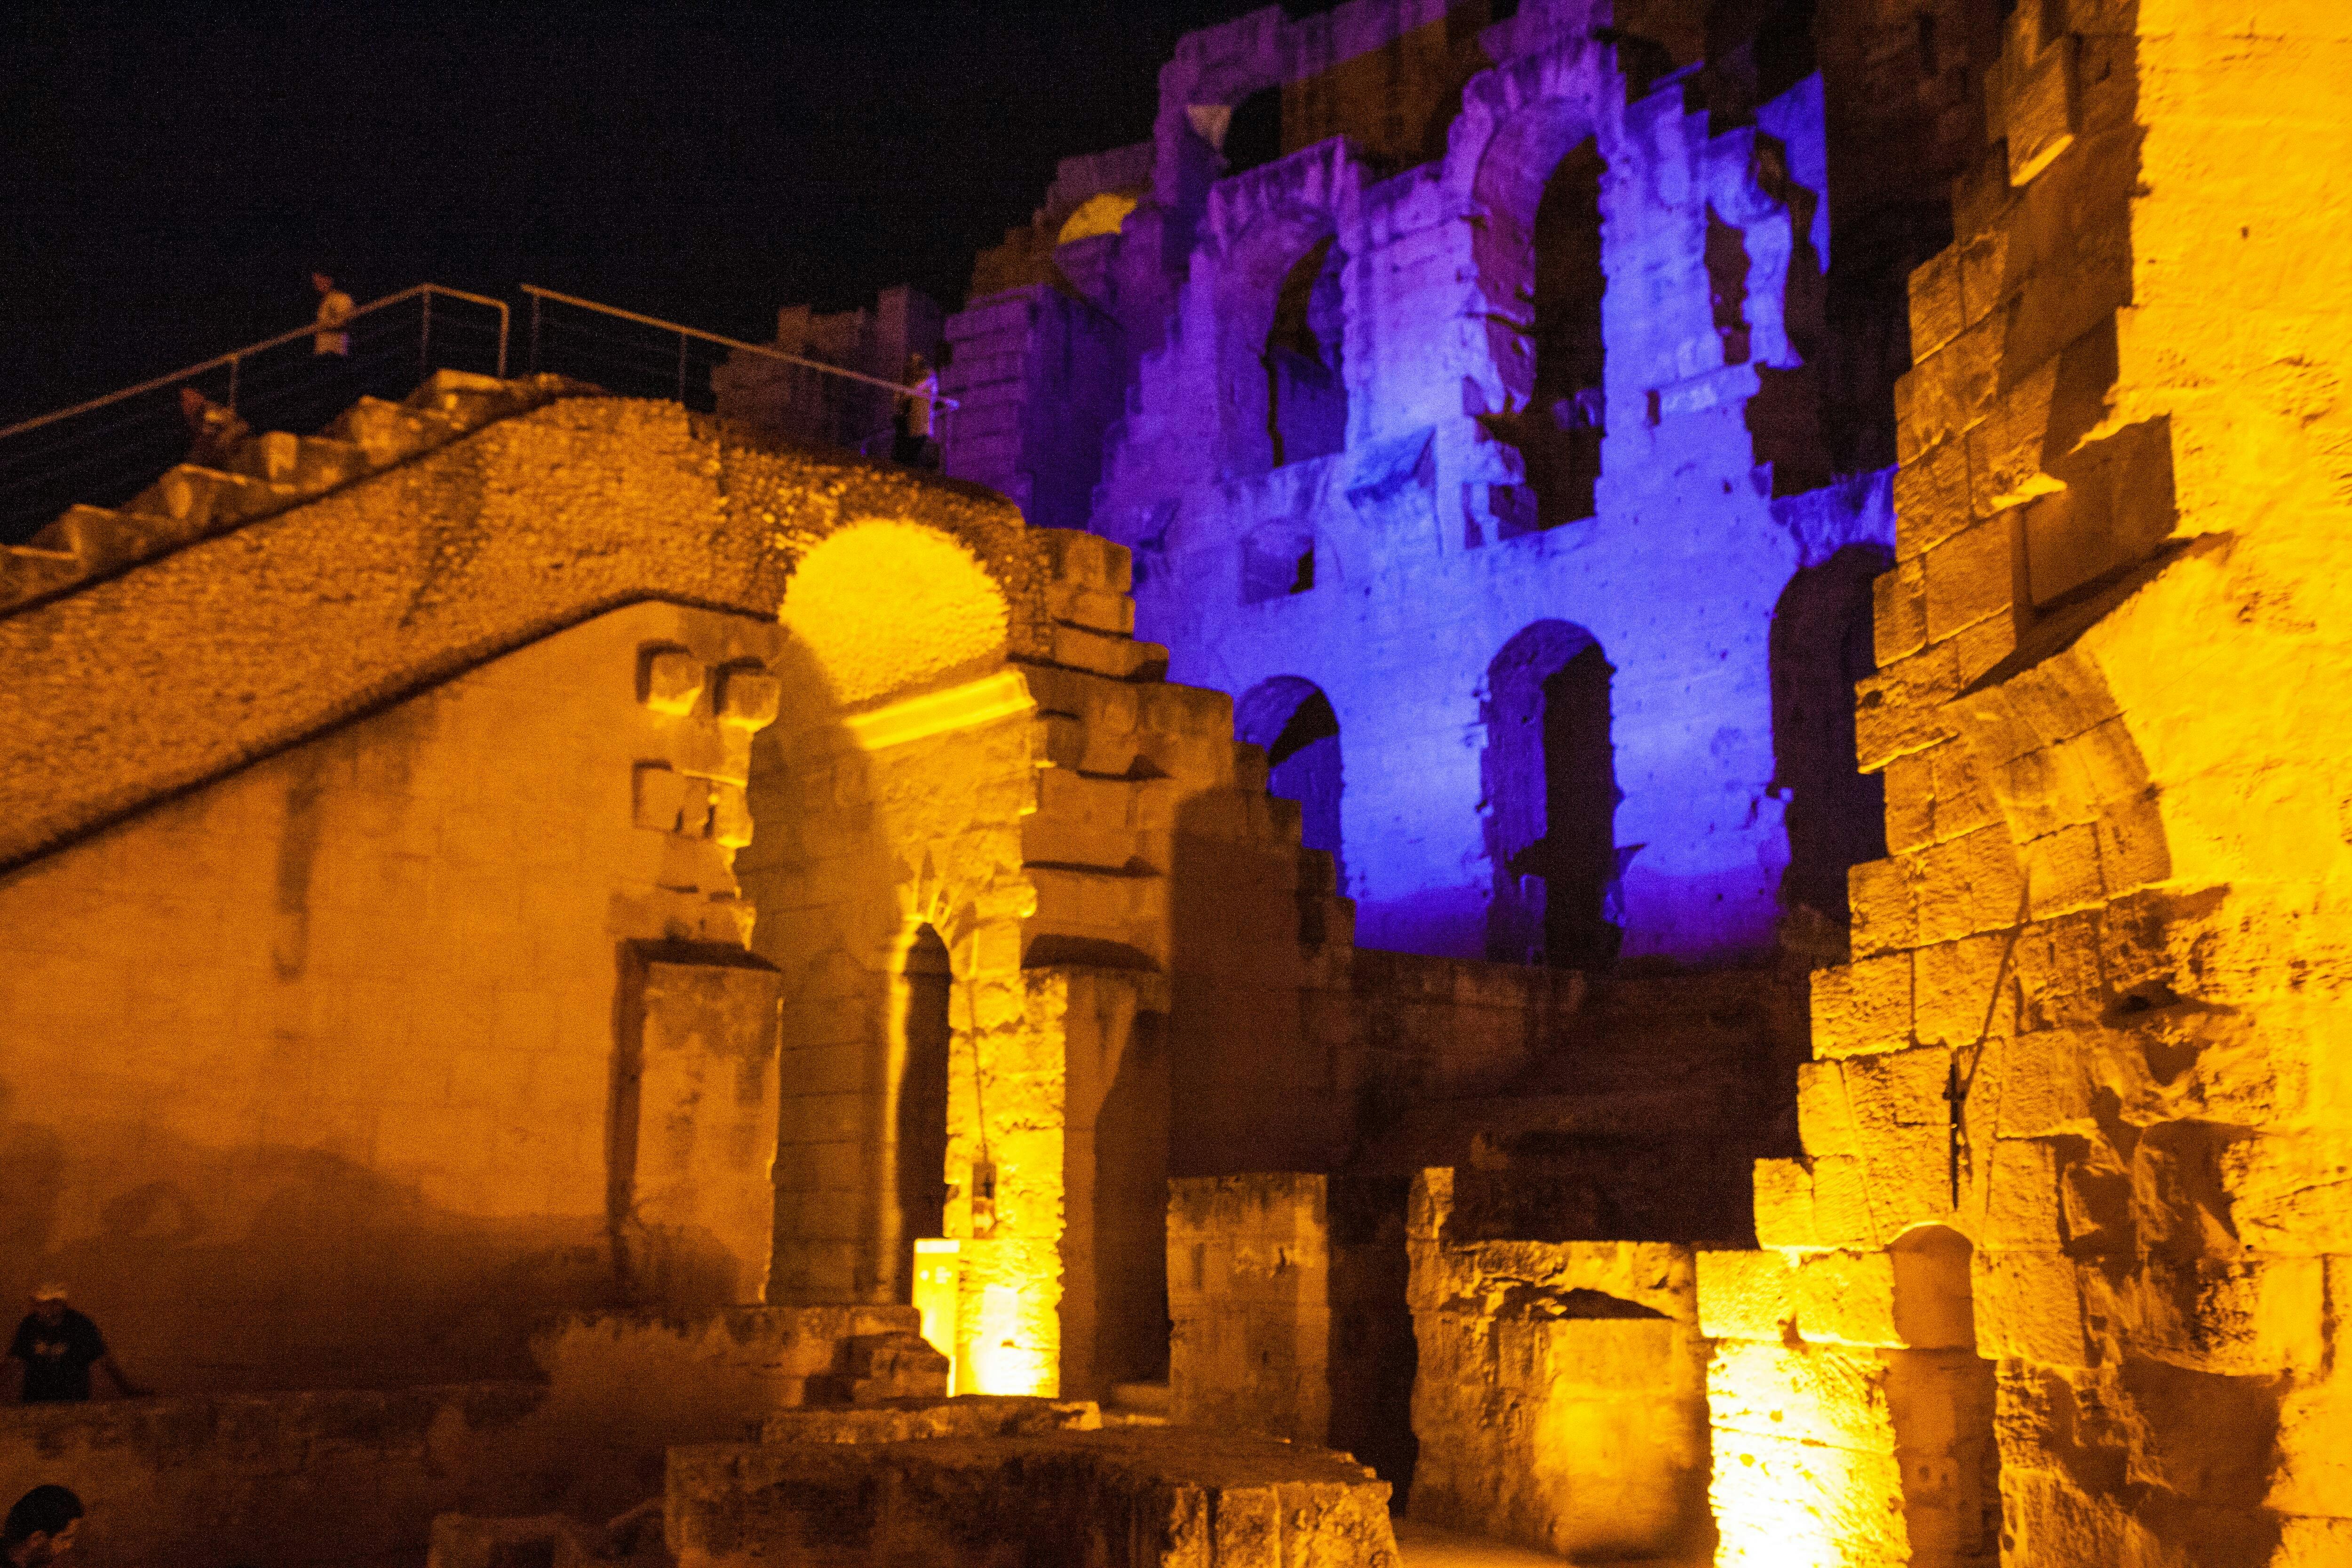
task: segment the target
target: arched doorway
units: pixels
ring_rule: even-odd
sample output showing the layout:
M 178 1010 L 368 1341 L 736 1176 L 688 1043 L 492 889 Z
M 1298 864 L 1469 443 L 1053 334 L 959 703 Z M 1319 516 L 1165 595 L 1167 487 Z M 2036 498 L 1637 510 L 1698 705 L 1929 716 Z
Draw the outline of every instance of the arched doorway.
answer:
M 913 1279 L 913 1244 L 917 1238 L 941 1236 L 946 1196 L 947 1120 L 952 980 L 948 950 L 936 931 L 927 923 L 919 930 L 903 961 L 896 991 L 897 1016 L 893 1035 L 895 1078 L 893 1190 L 898 1226 L 892 1257 L 894 1301 L 909 1300 Z
M 1856 683 L 1875 673 L 1872 582 L 1894 563 L 1885 549 L 1872 545 L 1849 545 L 1820 565 L 1797 572 L 1776 605 L 1769 643 L 1775 763 L 1774 787 L 1784 795 L 1789 860 L 1780 883 L 1783 904 L 1809 906 L 1842 924 L 1848 920 L 1847 871 L 1853 866 L 1885 856 L 1884 778 L 1858 770 L 1854 710 Z
M 1495 879 L 1488 915 L 1488 957 L 1495 961 L 1589 970 L 1605 968 L 1614 960 L 1622 931 L 1608 919 L 1617 879 L 1614 813 L 1618 800 L 1611 730 L 1611 667 L 1591 634 L 1566 622 L 1542 620 L 1514 637 L 1489 666 L 1483 712 L 1487 741 L 1482 762 L 1486 840 Z
M 1299 677 L 1273 677 L 1251 689 L 1236 705 L 1236 733 L 1242 741 L 1265 748 L 1270 765 L 1269 793 L 1300 805 L 1301 841 L 1307 847 L 1327 851 L 1337 857 L 1341 853 L 1341 799 L 1343 784 L 1339 721 L 1327 698 L 1314 683 Z

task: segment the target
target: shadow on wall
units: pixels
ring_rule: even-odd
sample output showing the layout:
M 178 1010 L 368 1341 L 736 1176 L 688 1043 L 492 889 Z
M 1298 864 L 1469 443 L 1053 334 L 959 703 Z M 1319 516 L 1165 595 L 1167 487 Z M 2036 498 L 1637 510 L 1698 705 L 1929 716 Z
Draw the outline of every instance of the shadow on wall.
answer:
M 1591 634 L 1569 623 L 1543 620 L 1515 636 L 1489 666 L 1482 713 L 1487 743 L 1482 760 L 1483 813 L 1495 886 L 1487 921 L 1487 957 L 1493 961 L 1587 970 L 1606 970 L 1614 961 L 1623 932 L 1613 921 L 1619 869 L 1613 819 L 1618 800 L 1611 730 L 1611 667 Z
M 1269 793 L 1299 805 L 1301 842 L 1307 847 L 1340 856 L 1343 778 L 1339 721 L 1326 696 L 1312 681 L 1286 675 L 1267 679 L 1246 692 L 1236 705 L 1236 734 L 1241 741 L 1265 749 L 1270 768 Z
M 1773 788 L 1788 800 L 1784 820 L 1790 856 L 1780 884 L 1782 903 L 1813 909 L 1842 925 L 1849 920 L 1847 870 L 1886 855 L 1884 777 L 1859 771 L 1855 723 L 1855 685 L 1876 673 L 1873 623 L 1873 581 L 1894 564 L 1888 552 L 1877 546 L 1853 545 L 1839 550 L 1826 563 L 1797 572 L 1776 605 L 1769 635 L 1769 664 L 1776 774 Z
M 7 1287 L 19 1300 L 37 1277 L 67 1280 L 79 1305 L 98 1321 L 131 1374 L 170 1394 L 386 1386 L 531 1375 L 526 1336 L 532 1322 L 559 1311 L 622 1306 L 605 1214 L 549 1215 L 492 1219 L 453 1214 L 428 1204 L 415 1187 L 322 1150 L 267 1146 L 223 1151 L 182 1140 L 151 1124 L 94 1119 L 76 1126 L 70 1143 L 54 1128 L 9 1117 L 0 1135 L 0 1190 L 6 1193 Z M 96 1198 L 91 1213 L 69 1216 L 60 1210 L 67 1192 Z M 162 1173 L 120 1187 L 110 1173 Z
M 920 928 L 901 965 L 896 1048 L 903 1062 L 895 1079 L 895 1193 L 898 1219 L 895 1249 L 898 1279 L 912 1285 L 915 1239 L 944 1235 L 950 1054 L 952 1037 L 950 1009 L 952 984 L 949 952 L 936 930 L 927 923 Z

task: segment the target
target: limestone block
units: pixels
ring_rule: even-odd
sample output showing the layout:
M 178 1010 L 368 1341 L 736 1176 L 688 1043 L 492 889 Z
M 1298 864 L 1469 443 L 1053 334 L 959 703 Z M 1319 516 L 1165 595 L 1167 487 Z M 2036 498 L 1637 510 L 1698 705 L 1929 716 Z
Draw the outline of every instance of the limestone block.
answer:
M 1811 986 L 1811 1016 L 1814 1048 L 1821 1057 L 1836 1057 L 1909 1043 L 1913 1013 L 1913 958 L 1909 952 L 1895 952 L 1813 973 Z
M 2090 1364 L 2083 1321 L 2083 1303 L 2074 1264 L 2061 1253 L 1978 1250 L 1971 1263 L 1979 1353 L 1991 1359 L 2021 1358 L 2056 1368 L 2081 1367 Z
M 2000 934 L 1989 934 L 1921 948 L 1912 955 L 1917 980 L 1912 1026 L 1921 1042 L 1941 1044 L 1973 1051 L 1982 1040 L 2014 1034 L 2016 1005 L 2011 962 L 2011 942 Z
M 2219 1153 L 2219 1168 L 2230 1195 L 2231 1219 L 2247 1246 L 2267 1252 L 2296 1255 L 2352 1253 L 2352 1130 L 2333 1129 L 2270 1132 L 2230 1142 Z
M 1852 1157 L 1860 1153 L 1852 1111 L 1847 1102 L 1845 1081 L 1838 1061 L 1831 1060 L 1801 1064 L 1797 1068 L 1797 1099 L 1801 1141 L 1808 1155 L 1817 1157 L 1838 1155 Z
M 1844 1243 L 1820 1240 L 1814 1213 L 1814 1183 L 1811 1163 L 1804 1160 L 1769 1159 L 1757 1161 L 1754 1165 L 1755 1218 L 1759 1243 L 1768 1248 L 1837 1246 Z
M 1988 617 L 2011 614 L 2016 602 L 2017 520 L 2005 512 L 1949 537 L 1923 554 L 1927 637 L 1932 641 L 1948 637 Z
M 2016 44 L 2022 35 L 2012 31 L 2012 45 L 1987 77 L 1989 130 L 2006 141 L 2011 184 L 2024 185 L 2073 145 L 2080 122 L 2081 107 L 2078 58 L 2081 39 L 2068 34 L 2046 47 L 2025 53 Z
M 674 770 L 664 763 L 639 763 L 633 772 L 634 819 L 636 827 L 700 838 L 709 831 L 711 811 L 709 781 Z
M 1722 1568 L 1782 1568 L 1783 1564 L 1900 1563 L 1910 1560 L 1903 1529 L 1901 1467 L 1893 1454 L 1868 1454 L 1738 1432 L 1717 1432 L 1714 1447 L 1710 1499 L 1720 1536 L 1715 1562 Z
M 643 703 L 656 712 L 673 717 L 692 713 L 701 698 L 708 676 L 707 666 L 693 654 L 678 649 L 657 649 L 644 655 L 640 681 Z
M 1924 569 L 1915 558 L 1874 579 L 1874 645 L 1876 663 L 1885 665 L 1920 651 L 1927 642 L 1927 628 Z
M 721 725 L 755 731 L 775 721 L 781 703 L 781 683 L 776 677 L 754 669 L 732 668 L 723 670 L 716 714 Z
M 1922 945 L 1948 942 L 1986 931 L 2001 931 L 2021 923 L 2025 886 L 2015 847 L 2004 827 L 1991 826 L 1937 845 L 1923 852 L 1918 865 L 1918 941 Z
M 1727 1340 L 1716 1345 L 1706 1371 L 1710 1419 L 1715 1431 L 1827 1447 L 1853 1453 L 1892 1456 L 1897 1446 L 1886 1403 L 1887 1362 L 1875 1351 L 1814 1344 Z
M 1858 863 L 1847 870 L 1853 950 L 1857 956 L 1868 956 L 1917 945 L 1921 889 L 1917 876 L 1922 867 L 1903 857 Z
M 1963 444 L 1955 442 L 1934 448 L 1919 460 L 1901 467 L 1895 480 L 1895 501 L 1898 522 L 1897 558 L 1913 561 L 1972 522 L 1968 455 Z
M 1875 1247 L 1883 1240 L 1883 1231 L 1874 1213 L 1868 1170 L 1860 1159 L 1833 1157 L 1815 1160 L 1812 1164 L 1814 1223 L 1818 1238 L 1814 1245 L 1832 1247 L 1858 1248 Z
M 1966 321 L 1961 296 L 1959 254 L 1957 248 L 1943 251 L 1914 270 L 1909 279 L 1909 306 L 1914 356 L 1922 356 L 1944 346 L 1959 333 Z
M 1982 1244 L 1996 1250 L 2057 1251 L 2065 1240 L 2060 1219 L 2060 1187 L 2055 1152 L 2048 1142 L 2005 1137 L 1993 1145 L 1988 1171 L 1979 1174 L 1987 1194 L 1980 1237 Z
M 1951 747 L 1944 746 L 1922 754 L 1898 757 L 1890 761 L 1881 772 L 1885 784 L 1886 844 L 1891 853 L 1899 856 L 1922 847 L 1935 839 L 1940 803 L 1935 785 L 1932 759 Z
M 1701 1331 L 1712 1338 L 1777 1342 L 1794 1335 L 1813 1343 L 1900 1347 L 1895 1315 L 1893 1260 L 1885 1254 L 1809 1254 L 1701 1251 L 1696 1257 Z

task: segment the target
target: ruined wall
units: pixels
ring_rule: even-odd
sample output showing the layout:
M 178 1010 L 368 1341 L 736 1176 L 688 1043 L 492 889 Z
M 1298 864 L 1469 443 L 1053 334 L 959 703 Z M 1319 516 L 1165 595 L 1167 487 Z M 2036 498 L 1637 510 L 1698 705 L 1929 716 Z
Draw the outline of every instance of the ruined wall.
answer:
M 1878 584 L 1878 675 L 1860 691 L 1862 754 L 1886 776 L 1888 859 L 1855 868 L 1855 962 L 1817 977 L 1813 1063 L 1800 1081 L 1807 1159 L 1759 1169 L 1759 1232 L 1791 1275 L 1893 1265 L 1898 1333 L 1904 1249 L 1940 1227 L 1969 1242 L 1974 1351 L 1991 1363 L 1992 1404 L 1948 1389 L 1936 1419 L 1999 1450 L 1999 1555 L 2005 1563 L 2330 1562 L 2350 1550 L 2340 1472 L 2338 1148 L 2347 1113 L 2333 1059 L 2344 851 L 2332 705 L 2345 658 L 2335 627 L 2352 443 L 2337 389 L 2352 335 L 2336 163 L 2306 151 L 2341 139 L 2347 26 L 2332 10 L 2283 5 L 2258 17 L 2189 5 L 2063 2 L 2012 14 L 1988 98 L 1990 142 L 1955 201 L 1956 245 L 1912 278 L 1914 369 L 1903 383 L 1897 566 Z M 1990 1561 L 1994 1521 L 1919 1496 L 1901 1454 L 1897 1366 L 1850 1381 L 1746 1371 L 1728 1354 L 1717 1364 L 1718 1441 L 1742 1408 L 1874 1435 L 1835 1444 L 1850 1470 L 1786 1469 L 1739 1508 L 1754 1561 L 1800 1537 L 1833 1560 Z M 1838 1361 L 1833 1343 L 1891 1344 L 1822 1314 L 1775 1306 L 1743 1330 L 1787 1371 Z
M 1412 1391 L 1412 1425 L 1419 1447 L 1412 1517 L 1582 1561 L 1674 1557 L 1705 1548 L 1709 1533 L 1704 1499 L 1709 1463 L 1706 1398 L 1690 1252 L 1680 1246 L 1623 1242 L 1527 1242 L 1456 1226 L 1452 1170 L 1430 1169 L 1414 1180 L 1410 1223 L 1411 1301 L 1420 1363 Z
M 728 862 L 748 829 L 740 791 L 751 732 L 772 710 L 773 626 L 712 612 L 647 604 L 596 618 L 19 868 L 0 882 L 0 921 L 13 935 L 5 991 L 5 1148 L 16 1236 L 0 1288 L 18 1296 L 37 1279 L 67 1279 L 137 1376 L 169 1390 L 345 1386 L 511 1373 L 532 1314 L 643 1295 L 683 1306 L 760 1300 L 767 1269 L 764 1125 L 774 1101 L 772 976 L 741 963 L 745 924 Z

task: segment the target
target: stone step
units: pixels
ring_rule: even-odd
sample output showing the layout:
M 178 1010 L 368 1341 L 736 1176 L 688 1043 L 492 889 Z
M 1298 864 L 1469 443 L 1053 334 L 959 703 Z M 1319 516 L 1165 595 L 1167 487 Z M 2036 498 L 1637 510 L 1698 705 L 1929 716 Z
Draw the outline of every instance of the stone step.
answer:
M 752 1424 L 751 1437 L 758 1442 L 853 1444 L 1023 1436 L 1061 1431 L 1099 1430 L 1104 1422 L 1096 1403 L 1018 1395 L 967 1394 L 941 1400 L 908 1399 L 854 1408 L 805 1407 L 779 1412 Z
M 240 445 L 232 464 L 233 470 L 274 485 L 288 486 L 305 495 L 320 492 L 370 472 L 365 452 L 354 443 L 321 437 L 300 437 L 286 431 L 265 432 Z
M 126 504 L 124 510 L 168 520 L 180 531 L 176 543 L 274 509 L 298 497 L 292 486 L 278 486 L 248 475 L 184 463 L 174 467 Z
M 12 546 L 0 549 L 0 611 L 71 585 L 85 574 L 79 557 L 69 551 L 57 551 L 30 546 Z
M 122 567 L 195 535 L 200 530 L 188 528 L 175 520 L 80 504 L 71 508 L 32 538 L 33 548 L 72 556 L 79 564 L 78 578 Z

